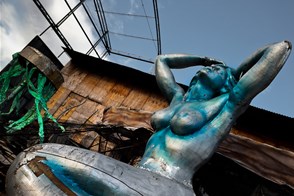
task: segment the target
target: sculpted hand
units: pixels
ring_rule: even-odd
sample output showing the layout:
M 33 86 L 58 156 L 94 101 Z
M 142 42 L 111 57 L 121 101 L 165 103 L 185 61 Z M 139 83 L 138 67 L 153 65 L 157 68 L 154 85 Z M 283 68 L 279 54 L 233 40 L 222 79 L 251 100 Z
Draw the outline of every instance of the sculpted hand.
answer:
M 225 65 L 226 64 L 222 61 L 217 60 L 212 58 L 206 57 L 205 56 L 203 65 L 206 66 L 210 66 L 214 64 L 221 64 Z

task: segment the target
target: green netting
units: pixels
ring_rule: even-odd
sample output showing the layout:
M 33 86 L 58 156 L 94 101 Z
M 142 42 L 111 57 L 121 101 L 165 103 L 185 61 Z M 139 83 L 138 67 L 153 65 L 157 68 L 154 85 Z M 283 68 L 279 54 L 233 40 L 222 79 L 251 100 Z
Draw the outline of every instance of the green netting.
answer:
M 21 130 L 28 125 L 37 119 L 39 126 L 39 135 L 41 143 L 44 141 L 44 130 L 43 121 L 48 118 L 55 122 L 62 131 L 65 130 L 49 112 L 46 103 L 56 91 L 55 87 L 48 81 L 46 76 L 38 71 L 36 67 L 32 66 L 28 61 L 25 62 L 25 66 L 20 65 L 19 60 L 19 54 L 17 53 L 13 55 L 13 59 L 10 63 L 10 68 L 6 71 L 0 74 L 0 117 L 8 116 L 14 113 L 18 115 L 20 109 L 21 99 L 23 95 L 27 90 L 34 100 L 34 106 L 29 109 L 24 115 L 17 120 L 8 122 L 9 123 L 5 127 L 7 133 L 13 133 Z M 21 81 L 18 85 L 11 87 L 11 81 L 17 77 L 21 77 Z M 12 99 L 13 100 L 8 112 L 1 111 L 4 105 L 9 103 Z M 34 74 L 38 76 L 35 85 L 32 81 L 33 79 L 32 77 Z M 44 115 L 42 115 L 42 110 L 44 111 Z

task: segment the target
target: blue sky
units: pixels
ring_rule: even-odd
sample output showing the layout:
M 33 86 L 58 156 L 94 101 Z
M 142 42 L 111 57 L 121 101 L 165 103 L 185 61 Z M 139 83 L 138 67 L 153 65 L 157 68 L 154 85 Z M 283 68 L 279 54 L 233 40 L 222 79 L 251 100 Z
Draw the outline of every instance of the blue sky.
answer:
M 212 57 L 222 60 L 230 66 L 235 67 L 257 49 L 267 44 L 284 40 L 290 40 L 294 46 L 294 27 L 293 23 L 294 17 L 294 0 L 288 0 L 277 1 L 273 0 L 222 1 L 212 0 L 185 0 L 181 1 L 169 0 L 158 0 L 161 33 L 162 53 L 186 53 Z M 39 34 L 49 25 L 32 1 L 10 0 L 2 0 L 0 9 L 1 67 L 6 64 L 12 53 L 20 50 L 37 34 Z M 252 105 L 257 107 L 288 116 L 294 117 L 294 56 L 293 51 L 284 67 L 270 86 L 253 100 Z M 150 33 L 146 20 L 106 15 L 109 28 L 112 31 L 130 34 L 141 35 L 145 37 L 155 37 L 155 32 Z M 151 0 L 102 0 L 104 10 L 113 10 L 128 13 L 144 14 L 142 7 L 142 1 L 146 9 L 147 15 L 153 15 L 152 9 L 149 9 Z M 130 53 L 137 52 L 149 59 L 154 59 L 156 55 L 156 49 L 153 43 L 145 41 L 125 43 L 126 38 L 111 35 L 113 47 L 127 49 Z M 65 26 L 61 28 L 63 32 L 75 48 L 82 52 L 86 51 L 89 46 L 79 34 L 77 25 L 73 19 L 69 19 L 67 23 L 71 28 Z M 66 13 L 66 6 L 58 0 L 42 1 L 56 22 Z M 132 60 L 122 60 L 115 56 L 110 56 L 106 59 L 149 72 L 153 69 L 153 65 L 141 64 Z M 198 68 L 190 68 L 183 70 L 178 70 L 174 72 L 177 80 L 187 85 Z M 48 31 L 42 38 L 49 47 L 60 53 L 62 44 L 58 41 L 51 42 L 55 35 L 52 31 Z M 61 61 L 65 64 L 69 59 L 63 55 Z M 89 33 L 92 40 L 96 39 L 94 34 Z M 90 32 L 91 26 L 83 25 Z M 152 29 L 154 24 L 149 20 Z M 76 0 L 69 0 L 70 3 Z M 87 21 L 81 16 L 83 20 Z

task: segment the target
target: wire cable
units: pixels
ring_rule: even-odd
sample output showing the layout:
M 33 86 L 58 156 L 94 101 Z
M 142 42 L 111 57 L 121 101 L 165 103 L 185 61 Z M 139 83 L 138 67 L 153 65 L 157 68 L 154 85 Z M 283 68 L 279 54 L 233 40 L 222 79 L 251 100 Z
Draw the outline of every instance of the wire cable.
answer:
M 152 39 L 153 40 L 155 40 L 153 36 L 153 33 L 152 33 L 149 21 L 147 17 L 147 15 L 143 1 L 144 0 L 141 0 L 142 8 L 143 8 L 146 19 L 148 26 Z M 153 42 L 155 49 L 157 49 L 156 46 L 157 45 Z
M 155 42 L 153 41 L 158 41 L 156 39 L 143 37 L 139 36 L 138 36 L 127 34 L 120 33 L 109 31 L 109 33 L 118 35 L 128 37 L 140 39 L 152 41 Z
M 106 14 L 111 14 L 118 15 L 127 16 L 136 17 L 140 17 L 147 18 L 145 17 L 153 19 L 156 17 L 152 16 L 141 15 L 135 14 L 131 14 L 118 12 L 106 11 L 103 12 Z

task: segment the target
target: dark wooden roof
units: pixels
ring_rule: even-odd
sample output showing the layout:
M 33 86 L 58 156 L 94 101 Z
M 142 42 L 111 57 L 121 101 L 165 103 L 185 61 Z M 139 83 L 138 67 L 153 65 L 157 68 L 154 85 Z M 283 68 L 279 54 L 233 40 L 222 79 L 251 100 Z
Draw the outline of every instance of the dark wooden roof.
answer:
M 114 63 L 93 57 L 84 55 L 84 54 L 70 50 L 66 49 L 66 51 L 72 59 L 72 62 L 81 69 L 89 71 L 96 73 L 100 75 L 108 75 L 106 76 L 112 77 L 119 81 L 123 83 L 129 83 L 133 86 L 144 89 L 151 89 L 159 92 L 158 89 L 154 76 L 135 69 Z
M 247 134 L 254 135 L 265 141 L 270 142 L 275 144 L 275 146 L 279 146 L 283 145 L 289 148 L 294 149 L 294 119 L 289 117 L 261 109 L 256 107 L 250 106 L 244 114 L 239 117 L 235 126 L 237 129 L 246 131 Z

